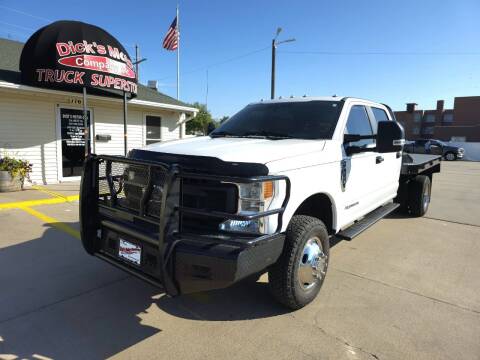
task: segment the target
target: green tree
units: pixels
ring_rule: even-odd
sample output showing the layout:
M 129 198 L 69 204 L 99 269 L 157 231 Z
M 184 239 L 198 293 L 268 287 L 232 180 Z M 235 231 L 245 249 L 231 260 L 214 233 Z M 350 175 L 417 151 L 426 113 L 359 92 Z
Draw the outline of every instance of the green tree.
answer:
M 222 116 L 224 117 L 220 118 L 219 123 L 222 124 L 229 119 L 229 116 Z
M 207 133 L 208 124 L 213 122 L 212 116 L 206 107 L 206 105 L 196 102 L 191 105 L 199 110 L 196 117 L 186 123 L 186 132 L 189 134 L 194 134 L 200 132 L 204 135 Z

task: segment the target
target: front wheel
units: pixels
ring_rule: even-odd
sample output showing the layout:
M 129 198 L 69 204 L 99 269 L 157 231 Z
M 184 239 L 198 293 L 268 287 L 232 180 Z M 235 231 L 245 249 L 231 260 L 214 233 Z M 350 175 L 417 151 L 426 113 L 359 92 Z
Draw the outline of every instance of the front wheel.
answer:
M 284 248 L 279 260 L 269 269 L 269 288 L 274 298 L 281 303 L 291 309 L 295 310 L 303 307 L 315 299 L 324 281 L 328 265 L 329 253 L 329 238 L 327 229 L 323 222 L 316 218 L 302 215 L 297 215 L 292 218 L 287 229 Z
M 456 154 L 452 152 L 449 152 L 445 154 L 444 158 L 448 161 L 453 161 L 457 159 L 457 158 Z

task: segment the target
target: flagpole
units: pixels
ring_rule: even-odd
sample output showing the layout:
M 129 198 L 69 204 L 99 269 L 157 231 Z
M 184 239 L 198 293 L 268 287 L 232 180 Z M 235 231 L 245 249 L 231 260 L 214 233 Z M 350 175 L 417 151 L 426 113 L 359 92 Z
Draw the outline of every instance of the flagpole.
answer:
M 180 40 L 179 13 L 179 7 L 177 3 L 176 13 L 177 25 L 177 73 L 177 100 L 179 100 L 179 90 L 180 72 Z

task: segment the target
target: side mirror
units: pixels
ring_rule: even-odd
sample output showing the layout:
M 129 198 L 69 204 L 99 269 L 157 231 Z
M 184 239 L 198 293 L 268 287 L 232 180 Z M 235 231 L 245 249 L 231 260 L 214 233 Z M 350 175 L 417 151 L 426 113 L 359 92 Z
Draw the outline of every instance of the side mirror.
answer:
M 380 153 L 398 152 L 402 150 L 405 143 L 405 135 L 403 127 L 395 121 L 379 121 L 378 124 L 376 142 L 376 151 Z

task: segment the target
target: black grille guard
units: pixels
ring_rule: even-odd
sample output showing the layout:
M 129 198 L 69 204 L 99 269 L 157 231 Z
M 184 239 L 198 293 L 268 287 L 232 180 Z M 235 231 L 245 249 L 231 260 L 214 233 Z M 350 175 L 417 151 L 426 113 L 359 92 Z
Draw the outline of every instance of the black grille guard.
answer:
M 91 155 L 85 160 L 80 192 L 80 223 L 82 243 L 87 252 L 119 267 L 128 272 L 132 272 L 128 267 L 121 264 L 104 255 L 100 250 L 100 242 L 97 236 L 97 231 L 103 227 L 130 235 L 157 248 L 161 279 L 152 278 L 146 274 L 134 274 L 157 286 L 163 287 L 169 295 L 178 295 L 178 289 L 167 267 L 169 261 L 177 245 L 183 241 L 208 241 L 209 243 L 226 244 L 242 248 L 246 248 L 258 245 L 280 233 L 282 228 L 282 217 L 289 199 L 291 186 L 288 177 L 280 175 L 268 175 L 245 177 L 205 174 L 188 171 L 182 171 L 182 167 L 175 163 L 134 159 L 121 156 Z M 181 182 L 181 178 L 189 178 L 215 180 L 236 183 L 248 183 L 281 180 L 285 181 L 285 198 L 280 208 L 247 215 L 205 210 L 180 206 Z M 271 215 L 278 215 L 277 227 L 274 234 L 250 236 L 231 234 L 221 232 L 220 236 L 206 236 L 195 234 L 181 233 L 180 219 L 182 214 L 191 214 L 199 216 L 221 218 L 244 221 L 256 219 Z M 124 189 L 118 175 L 112 175 L 112 164 L 120 164 L 141 167 L 145 169 L 148 175 L 144 190 L 139 202 L 137 211 L 119 206 L 118 196 Z M 146 215 L 147 207 L 154 185 L 152 174 L 158 171 L 164 173 L 159 219 L 155 219 Z M 158 226 L 158 237 L 153 237 L 149 234 L 123 226 L 121 220 L 139 219 L 154 226 Z M 167 224 L 172 216 L 178 220 L 173 230 L 169 228 L 167 234 Z M 108 184 L 107 193 L 100 194 L 100 181 Z M 109 212 L 113 215 L 108 219 L 101 215 Z M 105 167 L 105 174 L 100 174 L 100 166 Z M 178 186 L 179 194 L 171 189 Z M 115 188 L 115 181 L 121 184 L 119 188 Z M 105 197 L 105 201 L 101 201 L 100 196 Z

